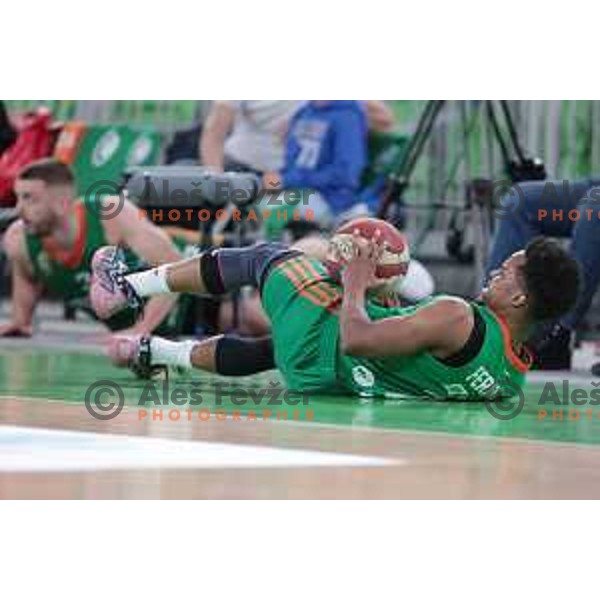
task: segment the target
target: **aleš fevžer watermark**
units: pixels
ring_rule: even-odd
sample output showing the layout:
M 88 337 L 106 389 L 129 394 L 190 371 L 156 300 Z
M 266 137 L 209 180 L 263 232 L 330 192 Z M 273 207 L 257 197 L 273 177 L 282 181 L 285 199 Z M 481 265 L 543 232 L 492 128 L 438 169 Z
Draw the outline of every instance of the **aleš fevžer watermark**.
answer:
M 232 418 L 236 420 L 266 420 L 271 418 L 279 420 L 314 420 L 314 411 L 306 408 L 310 403 L 309 393 L 284 388 L 277 382 L 271 382 L 264 388 L 221 383 L 217 382 L 211 385 L 200 382 L 171 384 L 167 379 L 162 381 L 150 381 L 137 391 L 130 404 L 138 409 L 138 419 L 181 421 L 202 420 Z M 90 385 L 85 395 L 85 406 L 91 416 L 101 420 L 107 420 L 117 417 L 123 410 L 125 403 L 125 395 L 121 386 L 112 380 L 101 380 Z

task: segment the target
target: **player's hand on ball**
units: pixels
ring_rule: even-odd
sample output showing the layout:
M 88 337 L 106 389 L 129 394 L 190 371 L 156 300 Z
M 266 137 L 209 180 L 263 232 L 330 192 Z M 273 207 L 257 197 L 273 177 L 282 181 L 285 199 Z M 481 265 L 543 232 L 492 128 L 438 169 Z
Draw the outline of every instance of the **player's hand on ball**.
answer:
M 372 260 L 377 263 L 375 272 L 377 277 L 380 281 L 389 281 L 394 278 L 397 285 L 406 274 L 410 260 L 408 243 L 404 235 L 388 222 L 368 217 L 363 217 L 344 224 L 335 231 L 328 245 L 325 262 L 329 270 L 334 276 L 339 277 L 346 266 L 352 259 L 355 253 L 359 253 L 363 250 L 372 254 Z M 373 240 L 373 245 L 363 244 L 367 240 Z
M 345 288 L 356 290 L 366 290 L 367 288 L 379 285 L 382 282 L 375 275 L 376 268 L 383 251 L 383 244 L 380 236 L 377 231 L 372 239 L 368 240 L 361 236 L 359 231 L 353 231 L 352 254 L 347 264 L 342 273 L 342 281 Z

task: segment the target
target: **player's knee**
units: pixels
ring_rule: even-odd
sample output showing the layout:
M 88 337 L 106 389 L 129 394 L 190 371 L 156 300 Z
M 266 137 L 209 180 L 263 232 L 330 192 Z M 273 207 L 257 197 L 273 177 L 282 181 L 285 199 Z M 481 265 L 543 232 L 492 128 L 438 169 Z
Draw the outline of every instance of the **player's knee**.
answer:
M 275 368 L 273 344 L 270 337 L 246 339 L 233 335 L 225 335 L 218 339 L 215 351 L 215 371 L 219 374 L 229 376 L 245 376 Z
M 213 250 L 208 252 L 204 252 L 200 257 L 199 266 L 201 279 L 207 292 L 211 294 L 218 295 L 225 293 L 225 289 L 222 277 L 220 271 L 218 258 L 219 250 Z

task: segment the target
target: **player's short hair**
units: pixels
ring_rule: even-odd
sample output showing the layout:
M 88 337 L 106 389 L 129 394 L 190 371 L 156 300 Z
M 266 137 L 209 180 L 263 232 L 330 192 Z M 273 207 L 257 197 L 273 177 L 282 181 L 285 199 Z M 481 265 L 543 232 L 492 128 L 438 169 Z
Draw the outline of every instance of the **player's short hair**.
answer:
M 548 238 L 538 237 L 531 241 L 525 249 L 525 262 L 522 268 L 532 318 L 536 321 L 541 321 L 559 318 L 570 310 L 575 304 L 579 294 L 581 282 L 581 274 L 577 261 L 572 257 L 555 241 Z
M 28 164 L 18 175 L 18 179 L 25 180 L 39 180 L 43 181 L 48 185 L 70 185 L 74 184 L 75 180 L 74 174 L 71 168 L 67 165 L 53 158 L 46 158 Z

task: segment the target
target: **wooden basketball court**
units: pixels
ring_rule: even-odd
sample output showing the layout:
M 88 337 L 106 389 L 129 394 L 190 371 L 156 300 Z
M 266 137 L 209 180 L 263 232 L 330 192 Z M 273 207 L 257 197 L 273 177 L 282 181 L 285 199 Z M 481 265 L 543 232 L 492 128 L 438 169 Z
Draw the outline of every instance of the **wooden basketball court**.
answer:
M 271 389 L 280 380 L 276 372 L 234 381 L 197 373 L 171 377 L 168 384 L 179 389 L 199 389 L 202 393 L 201 405 L 140 403 L 145 384 L 127 372 L 113 368 L 95 345 L 49 338 L 32 341 L 2 340 L 0 351 L 0 498 L 263 498 L 600 498 L 600 412 L 596 406 L 538 404 L 544 383 L 552 380 L 560 391 L 566 373 L 528 383 L 524 411 L 511 421 L 493 418 L 482 403 L 435 403 L 419 401 L 381 401 L 323 396 L 309 397 L 307 405 L 273 407 L 247 402 L 243 405 L 217 392 L 220 386 L 240 385 L 251 390 Z M 83 400 L 91 384 L 110 381 L 123 391 L 125 402 L 122 411 L 112 419 L 93 418 Z M 593 390 L 592 380 L 570 375 L 570 386 Z M 110 405 L 110 394 L 102 400 Z

